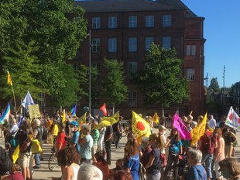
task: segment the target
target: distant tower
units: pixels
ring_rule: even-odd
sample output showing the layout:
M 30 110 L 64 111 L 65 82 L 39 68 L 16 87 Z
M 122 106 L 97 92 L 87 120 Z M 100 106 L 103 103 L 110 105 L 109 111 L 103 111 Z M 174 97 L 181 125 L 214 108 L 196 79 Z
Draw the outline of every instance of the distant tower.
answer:
M 224 64 L 223 77 L 223 88 L 225 88 L 225 77 L 226 69 Z
M 209 80 L 208 72 L 205 78 L 204 78 L 206 86 L 207 88 L 208 86 L 208 81 L 209 83 L 208 79 Z

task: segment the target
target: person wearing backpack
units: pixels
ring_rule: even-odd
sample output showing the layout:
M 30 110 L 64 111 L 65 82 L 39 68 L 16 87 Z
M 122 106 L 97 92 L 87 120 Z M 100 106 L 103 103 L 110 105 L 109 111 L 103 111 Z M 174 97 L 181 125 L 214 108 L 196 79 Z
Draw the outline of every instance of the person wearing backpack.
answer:
M 199 143 L 199 147 L 203 155 L 202 162 L 207 172 L 207 177 L 208 179 L 212 179 L 213 178 L 212 174 L 212 170 L 213 156 L 214 150 L 216 146 L 215 143 L 215 141 L 211 132 L 207 129 L 204 135 L 200 138 Z

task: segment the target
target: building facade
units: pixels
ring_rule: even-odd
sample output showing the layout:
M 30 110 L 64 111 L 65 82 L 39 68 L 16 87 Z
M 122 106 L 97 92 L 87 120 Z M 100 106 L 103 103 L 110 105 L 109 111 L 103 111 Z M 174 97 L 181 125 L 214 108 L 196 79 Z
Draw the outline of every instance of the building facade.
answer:
M 138 71 L 144 67 L 143 63 L 145 55 L 150 46 L 153 42 L 167 49 L 172 48 L 176 49 L 178 57 L 184 60 L 183 69 L 183 73 L 189 82 L 189 87 L 190 97 L 189 101 L 184 103 L 182 110 L 186 112 L 192 110 L 195 114 L 199 114 L 203 112 L 204 100 L 204 44 L 205 40 L 203 36 L 203 24 L 204 18 L 197 16 L 179 0 L 157 0 L 153 1 L 149 0 L 98 0 L 94 1 L 79 1 L 75 3 L 87 11 L 85 15 L 88 22 L 88 29 L 91 30 L 91 44 L 92 52 L 91 54 L 92 64 L 97 67 L 101 72 L 101 67 L 105 58 L 117 59 L 123 62 L 125 71 L 126 81 L 129 90 L 128 101 L 123 106 L 126 110 L 126 105 L 131 109 L 146 113 L 148 112 L 159 111 L 162 107 L 154 107 L 150 105 L 144 105 L 142 94 L 138 87 L 130 81 Z M 88 65 L 89 59 L 89 40 L 85 40 L 75 60 Z M 177 109 L 171 109 L 174 111 Z

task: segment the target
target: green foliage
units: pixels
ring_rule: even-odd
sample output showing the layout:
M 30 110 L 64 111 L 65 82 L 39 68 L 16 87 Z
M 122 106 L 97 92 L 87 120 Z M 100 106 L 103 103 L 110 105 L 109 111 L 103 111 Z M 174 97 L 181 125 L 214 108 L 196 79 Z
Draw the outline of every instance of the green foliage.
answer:
M 105 59 L 104 62 L 104 73 L 105 73 L 103 77 L 104 78 L 102 82 L 102 95 L 106 101 L 106 103 L 111 104 L 114 106 L 121 103 L 125 101 L 127 96 L 127 92 L 128 92 L 127 88 L 124 84 L 123 67 L 123 63 L 119 62 L 116 60 L 111 60 Z
M 39 72 L 40 74 L 41 72 L 41 65 L 38 64 L 38 60 L 36 56 L 34 55 L 35 51 L 39 48 L 36 47 L 34 42 L 33 41 L 28 44 L 27 45 L 22 42 L 18 42 L 13 48 L 8 48 L 4 50 L 7 52 L 8 56 L 3 56 L 4 65 L 3 69 L 5 73 L 1 76 L 2 82 L 7 82 L 7 75 L 6 71 L 8 70 L 10 73 L 13 80 L 13 84 L 16 97 L 19 99 L 23 98 L 27 92 L 28 91 L 32 92 L 33 97 L 37 98 L 39 93 L 41 92 L 45 92 L 45 91 L 41 86 L 41 81 L 37 80 Z M 12 95 L 11 87 L 5 83 L 4 89 L 0 89 L 2 90 L 2 94 L 8 97 Z
M 11 72 L 17 97 L 21 98 L 24 93 L 23 87 L 31 92 L 36 99 L 39 92 L 47 93 L 53 101 L 55 106 L 69 106 L 74 103 L 80 98 L 79 96 L 86 94 L 79 86 L 78 73 L 68 64 L 75 55 L 83 40 L 87 34 L 87 30 L 86 21 L 83 16 L 85 12 L 80 7 L 74 5 L 74 0 L 40 0 L 36 1 L 18 0 L 1 0 L 0 7 L 0 66 L 5 68 L 0 70 L 0 77 L 6 77 L 6 68 Z M 9 98 L 9 91 L 4 79 L 1 85 L 5 87 L 2 91 L 3 95 L 0 98 Z M 19 47 L 23 45 L 21 49 Z M 21 67 L 23 65 L 26 67 Z
M 142 91 L 146 98 L 145 101 L 152 104 L 154 103 L 162 105 L 162 107 L 168 107 L 173 104 L 182 103 L 184 99 L 188 98 L 188 94 L 187 83 L 186 79 L 182 75 L 182 69 L 181 71 L 182 64 L 182 60 L 177 58 L 176 51 L 172 49 L 172 50 L 161 49 L 158 45 L 152 44 L 152 45 L 146 56 L 145 61 L 145 66 L 144 70 L 140 72 L 139 77 L 139 84 L 142 88 Z
M 211 93 L 216 93 L 220 91 L 219 85 L 217 79 L 218 78 L 212 78 L 210 84 L 208 88 L 208 92 Z

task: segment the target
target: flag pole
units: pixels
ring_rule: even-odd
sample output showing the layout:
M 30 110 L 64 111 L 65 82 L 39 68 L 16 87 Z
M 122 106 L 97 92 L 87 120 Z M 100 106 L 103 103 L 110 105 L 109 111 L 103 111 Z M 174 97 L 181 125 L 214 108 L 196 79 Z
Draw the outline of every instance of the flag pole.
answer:
M 17 115 L 16 101 L 15 94 L 13 87 L 13 84 L 11 87 L 14 100 L 14 107 L 15 115 Z

